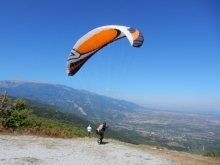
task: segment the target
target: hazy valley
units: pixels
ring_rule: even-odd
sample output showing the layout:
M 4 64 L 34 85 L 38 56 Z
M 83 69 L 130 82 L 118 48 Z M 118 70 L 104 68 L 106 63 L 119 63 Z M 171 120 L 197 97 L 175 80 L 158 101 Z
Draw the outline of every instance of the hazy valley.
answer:
M 213 150 L 220 151 L 220 116 L 197 114 L 193 113 L 175 112 L 168 111 L 152 110 L 140 109 L 132 113 L 123 113 L 126 117 L 118 121 L 118 128 L 122 128 L 132 130 L 136 130 L 140 134 L 151 139 L 150 143 L 155 145 L 162 146 L 169 148 L 172 148 L 176 150 L 181 150 L 189 152 L 203 153 L 209 150 Z

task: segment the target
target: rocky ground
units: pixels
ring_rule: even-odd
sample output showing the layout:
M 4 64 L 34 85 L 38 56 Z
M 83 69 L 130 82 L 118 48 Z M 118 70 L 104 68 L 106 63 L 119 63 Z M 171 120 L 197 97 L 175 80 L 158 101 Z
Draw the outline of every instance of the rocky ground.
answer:
M 87 164 L 94 165 L 100 164 L 111 165 L 115 164 L 120 165 L 167 165 L 190 164 L 203 164 L 201 163 L 210 164 L 220 164 L 220 159 L 207 158 L 203 156 L 199 155 L 192 156 L 192 154 L 182 153 L 166 150 L 158 150 L 152 147 L 141 147 L 127 144 L 119 142 L 109 139 L 105 139 L 103 144 L 99 145 L 97 144 L 96 139 L 90 138 L 65 139 L 59 138 L 43 137 L 28 135 L 8 135 L 0 134 L 0 164 L 5 165 L 17 165 L 23 164 L 27 165 L 31 164 L 38 165 L 59 165 L 83 165 Z

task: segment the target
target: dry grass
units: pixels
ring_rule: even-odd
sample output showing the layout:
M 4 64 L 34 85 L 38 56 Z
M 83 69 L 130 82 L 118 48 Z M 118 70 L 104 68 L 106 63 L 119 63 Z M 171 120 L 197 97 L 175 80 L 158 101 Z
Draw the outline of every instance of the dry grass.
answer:
M 220 165 L 220 158 L 208 157 L 206 157 L 202 155 L 192 154 L 184 152 L 173 151 L 167 150 L 162 150 L 152 149 L 150 150 L 146 150 L 154 154 L 156 154 L 167 158 L 168 159 L 172 160 L 172 161 L 180 163 L 182 165 Z
M 12 131 L 14 130 L 11 128 L 7 128 L 9 129 L 2 127 L 4 126 L 0 126 L 0 133 L 5 134 L 12 134 L 17 135 L 15 134 L 22 135 L 31 135 L 46 136 L 54 137 L 65 138 L 73 138 L 74 136 L 70 133 L 64 133 L 62 134 L 56 131 L 52 130 L 45 130 L 41 131 L 34 129 L 30 128 L 26 129 L 16 130 Z

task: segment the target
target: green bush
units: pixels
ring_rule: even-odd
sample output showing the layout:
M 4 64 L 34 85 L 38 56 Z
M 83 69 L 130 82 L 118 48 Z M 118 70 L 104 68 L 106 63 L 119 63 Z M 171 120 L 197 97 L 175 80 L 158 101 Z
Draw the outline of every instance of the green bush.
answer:
M 27 105 L 27 104 L 28 103 L 23 100 L 19 98 L 18 98 L 14 101 L 13 108 L 15 110 L 20 110 L 18 111 L 26 109 Z
M 86 133 L 85 129 L 80 128 L 68 123 L 65 123 L 60 121 L 48 119 L 43 118 L 35 116 L 31 116 L 32 126 L 31 128 L 41 131 L 54 131 L 62 135 L 66 134 L 70 134 L 77 137 L 84 137 Z
M 204 156 L 211 157 L 219 157 L 217 152 L 215 151 L 208 151 L 208 152 L 204 154 Z
M 28 117 L 31 113 L 33 111 L 26 109 L 27 105 L 27 102 L 19 98 L 14 101 L 12 109 L 9 113 L 4 115 L 2 120 L 2 125 L 6 128 L 12 128 L 13 130 L 17 129 L 26 128 L 30 127 L 31 123 L 31 122 Z M 10 99 L 7 100 L 10 101 Z
M 37 134 L 47 135 L 51 136 L 72 137 L 84 137 L 86 133 L 85 128 L 82 128 L 78 126 L 75 126 L 75 124 L 56 120 L 56 116 L 54 119 L 47 119 L 43 117 L 33 115 L 31 110 L 28 110 L 27 107 L 28 106 L 27 102 L 19 98 L 17 98 L 17 99 L 13 101 L 13 105 L 10 110 L 7 114 L 1 115 L 0 121 L 2 126 L 7 129 L 11 129 L 14 131 L 27 132 Z M 49 116 L 51 117 L 51 116 L 59 114 L 60 113 L 54 113 L 56 112 L 53 108 Z M 38 107 L 41 109 L 42 113 L 44 113 L 48 111 L 48 109 L 43 107 Z M 11 101 L 10 98 L 6 97 L 6 101 L 9 102 Z M 79 118 L 75 118 L 73 119 L 77 119 Z
M 29 110 L 26 109 L 22 110 L 13 110 L 10 114 L 10 115 L 3 119 L 2 124 L 5 128 L 12 128 L 13 130 L 15 129 L 22 128 L 26 128 L 30 126 L 30 120 L 28 119 L 28 115 L 32 112 Z

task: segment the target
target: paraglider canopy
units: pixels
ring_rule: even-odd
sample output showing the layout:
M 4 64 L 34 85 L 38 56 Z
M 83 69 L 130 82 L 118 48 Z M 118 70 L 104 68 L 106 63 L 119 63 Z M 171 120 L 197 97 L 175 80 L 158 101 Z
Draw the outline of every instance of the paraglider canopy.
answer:
M 140 31 L 136 29 L 130 27 L 114 25 L 107 25 L 109 26 L 104 26 L 94 29 L 83 36 L 76 42 L 72 49 L 68 58 L 67 65 L 66 64 L 67 72 L 68 76 L 73 76 L 83 65 L 88 59 L 98 51 L 108 44 L 124 37 L 127 37 L 130 43 L 133 47 L 139 47 L 143 44 L 144 40 L 144 38 Z

